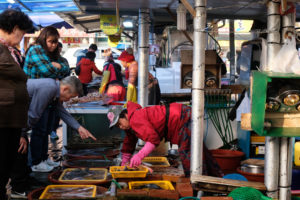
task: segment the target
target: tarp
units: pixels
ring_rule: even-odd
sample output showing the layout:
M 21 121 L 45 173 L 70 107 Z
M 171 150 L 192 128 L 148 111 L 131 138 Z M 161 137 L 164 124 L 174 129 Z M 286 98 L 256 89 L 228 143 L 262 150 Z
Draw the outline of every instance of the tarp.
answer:
M 53 13 L 45 12 L 47 13 L 27 13 L 28 15 L 34 23 L 38 26 L 46 27 L 47 26 L 57 23 L 63 22 L 64 20 L 55 14 Z
M 24 12 L 62 12 L 79 11 L 79 10 L 73 1 L 74 0 L 21 0 L 15 1 L 17 0 L 0 0 L 0 12 L 1 12 L 6 9 L 11 8 L 18 8 L 22 10 Z

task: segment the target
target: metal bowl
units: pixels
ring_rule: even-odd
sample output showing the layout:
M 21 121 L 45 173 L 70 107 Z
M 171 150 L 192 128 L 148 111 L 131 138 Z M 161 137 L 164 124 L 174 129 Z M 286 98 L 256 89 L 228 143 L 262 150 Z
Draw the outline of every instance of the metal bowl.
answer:
M 179 156 L 178 150 L 176 149 L 169 149 L 168 152 L 168 157 L 170 157 L 174 159 L 178 158 Z
M 241 171 L 249 173 L 260 174 L 264 173 L 264 167 L 262 166 L 250 164 L 245 164 L 241 166 Z

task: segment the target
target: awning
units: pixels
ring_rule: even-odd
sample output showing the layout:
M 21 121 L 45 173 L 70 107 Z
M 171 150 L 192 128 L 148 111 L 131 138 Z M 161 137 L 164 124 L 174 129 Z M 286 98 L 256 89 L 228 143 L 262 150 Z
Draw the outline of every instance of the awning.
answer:
M 79 10 L 73 0 L 0 0 L 0 12 L 1 12 L 6 9 L 11 8 L 19 8 L 24 12 L 66 12 L 77 11 Z

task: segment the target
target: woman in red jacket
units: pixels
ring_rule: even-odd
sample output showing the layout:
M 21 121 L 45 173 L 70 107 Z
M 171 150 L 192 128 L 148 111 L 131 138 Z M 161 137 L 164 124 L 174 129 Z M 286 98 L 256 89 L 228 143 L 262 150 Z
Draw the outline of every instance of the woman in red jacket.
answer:
M 158 105 L 143 108 L 138 104 L 131 102 L 127 102 L 127 110 L 122 108 L 121 106 L 114 106 L 108 111 L 107 116 L 110 122 L 110 128 L 116 126 L 125 131 L 126 135 L 123 142 L 122 153 L 122 166 L 129 162 L 131 167 L 140 165 L 143 158 L 150 154 L 160 142 L 164 138 L 172 144 L 177 144 L 179 148 L 178 149 L 186 177 L 190 175 L 190 158 L 191 136 L 191 108 L 182 104 L 175 103 L 165 106 Z M 204 144 L 203 145 L 203 174 L 220 177 L 224 176 L 218 165 Z M 136 144 L 138 139 L 141 139 L 146 142 L 143 148 L 138 153 L 133 156 L 131 155 L 134 153 Z
M 90 51 L 86 53 L 86 57 L 82 58 L 78 64 L 76 64 L 80 66 L 80 70 L 78 78 L 79 78 L 83 86 L 84 94 L 85 95 L 87 95 L 88 91 L 87 88 L 87 84 L 91 82 L 92 80 L 92 74 L 93 70 L 96 74 L 101 75 L 102 75 L 102 72 L 99 70 L 97 68 L 94 61 L 96 54 L 93 52 Z

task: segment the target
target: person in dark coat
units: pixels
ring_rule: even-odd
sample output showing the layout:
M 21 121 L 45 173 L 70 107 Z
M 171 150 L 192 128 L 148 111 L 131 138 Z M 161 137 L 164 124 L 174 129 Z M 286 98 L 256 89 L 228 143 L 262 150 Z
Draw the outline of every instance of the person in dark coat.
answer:
M 33 24 L 29 17 L 24 13 L 18 10 L 12 9 L 4 10 L 0 15 L 0 94 L 0 130 L 1 134 L 0 147 L 0 158 L 1 162 L 0 167 L 0 199 L 4 200 L 8 198 L 6 194 L 6 187 L 18 150 L 22 128 L 26 127 L 27 121 L 27 115 L 29 103 L 29 98 L 26 86 L 27 77 L 20 66 L 18 61 L 21 57 L 20 53 L 14 49 L 19 44 L 25 33 L 33 28 L 32 24 Z

